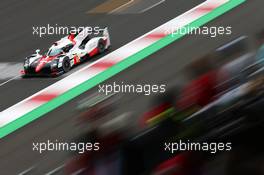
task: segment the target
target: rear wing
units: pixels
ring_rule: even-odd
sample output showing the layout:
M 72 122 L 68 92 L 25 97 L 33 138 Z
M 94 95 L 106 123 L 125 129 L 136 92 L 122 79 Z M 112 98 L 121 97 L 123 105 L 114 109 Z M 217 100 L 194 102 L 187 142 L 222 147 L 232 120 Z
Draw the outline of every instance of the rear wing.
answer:
M 87 27 L 85 28 L 77 33 L 73 35 L 73 34 L 68 35 L 68 39 L 69 39 L 77 45 L 80 45 L 82 41 L 87 39 L 90 40 L 87 38 L 102 37 L 106 38 L 106 47 L 109 47 L 111 43 L 110 42 L 110 36 L 108 30 L 108 29 L 106 26 L 104 29 L 100 29 L 98 34 L 96 31 L 95 33 L 91 32 L 90 28 Z
M 109 32 L 107 27 L 105 28 L 104 28 L 102 32 L 104 32 L 102 34 L 104 38 L 105 36 L 107 40 L 106 41 L 106 47 L 109 47 L 111 45 Z

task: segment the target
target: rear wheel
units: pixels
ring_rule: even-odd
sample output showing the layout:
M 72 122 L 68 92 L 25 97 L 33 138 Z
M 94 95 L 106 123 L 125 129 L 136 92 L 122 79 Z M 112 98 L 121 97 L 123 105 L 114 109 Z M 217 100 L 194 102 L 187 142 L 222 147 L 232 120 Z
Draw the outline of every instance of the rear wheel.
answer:
M 69 71 L 71 67 L 70 61 L 68 57 L 67 57 L 65 58 L 64 59 L 62 64 L 62 68 L 65 73 Z
M 25 79 L 29 77 L 27 74 L 25 74 L 20 76 L 24 79 Z
M 99 53 L 103 53 L 105 50 L 105 44 L 104 40 L 100 39 L 98 43 L 98 47 L 97 45 L 98 51 Z

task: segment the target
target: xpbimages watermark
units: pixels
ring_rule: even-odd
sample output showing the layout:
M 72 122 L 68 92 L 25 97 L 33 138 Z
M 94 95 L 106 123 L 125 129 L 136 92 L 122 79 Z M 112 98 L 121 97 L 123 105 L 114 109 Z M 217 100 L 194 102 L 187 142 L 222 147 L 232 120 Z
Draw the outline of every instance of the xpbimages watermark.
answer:
M 231 151 L 232 149 L 232 143 L 230 142 L 225 143 L 221 142 L 210 142 L 212 143 L 204 142 L 191 142 L 188 140 L 186 141 L 180 140 L 177 142 L 165 142 L 164 145 L 164 150 L 167 152 L 172 153 L 184 151 L 201 151 L 208 152 L 212 154 L 216 154 L 218 152 L 227 151 Z
M 187 26 L 179 28 L 175 27 L 171 26 L 173 27 L 168 27 L 166 31 L 165 32 L 166 35 L 170 35 L 169 34 L 173 37 L 175 37 L 179 35 L 186 35 L 184 34 L 191 35 L 204 35 L 209 36 L 213 38 L 224 35 L 231 35 L 232 33 L 232 27 L 230 26 L 222 27 L 224 26 L 213 26 L 209 27 L 207 26 L 197 27 Z
M 108 95 L 114 93 L 132 93 L 143 94 L 147 96 L 148 96 L 152 94 L 163 93 L 166 91 L 166 85 L 162 84 L 156 85 L 158 84 L 143 84 L 145 85 L 139 84 L 126 84 L 123 82 L 122 82 L 119 84 L 115 82 L 112 83 L 114 84 L 100 84 L 98 87 L 99 94 L 100 93 L 104 93 L 102 94 Z
M 57 140 L 54 141 L 48 140 L 45 142 L 33 142 L 32 145 L 32 150 L 41 154 L 42 153 L 48 151 L 57 151 L 55 152 L 62 151 L 72 151 L 77 152 L 80 154 L 82 154 L 88 151 L 99 151 L 100 149 L 100 143 L 96 142 L 95 143 L 87 142 L 77 142 L 79 143 L 73 142 L 61 142 Z
M 74 34 L 83 30 L 86 29 L 86 31 L 89 33 L 87 34 L 92 34 L 96 35 L 101 34 L 99 33 L 105 29 L 98 26 L 65 26 L 61 26 L 57 24 L 53 25 L 48 24 L 45 26 L 32 26 L 32 34 L 35 36 L 42 37 L 46 35 L 67 35 L 70 33 Z

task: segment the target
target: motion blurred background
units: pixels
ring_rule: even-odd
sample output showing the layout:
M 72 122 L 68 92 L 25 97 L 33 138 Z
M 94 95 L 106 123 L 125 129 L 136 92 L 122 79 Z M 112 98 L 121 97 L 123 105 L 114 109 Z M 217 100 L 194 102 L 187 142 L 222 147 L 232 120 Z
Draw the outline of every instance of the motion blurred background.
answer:
M 132 111 L 116 112 L 122 105 L 122 99 L 127 95 L 112 94 L 108 96 L 99 95 L 81 102 L 76 114 L 82 121 L 79 127 L 85 126 L 90 129 L 82 137 L 89 140 L 96 138 L 103 144 L 103 151 L 99 153 L 83 155 L 74 157 L 68 165 L 68 172 L 74 172 L 79 170 L 81 165 L 85 166 L 84 173 L 88 173 L 121 174 L 192 174 L 259 174 L 263 174 L 263 154 L 261 136 L 263 129 L 263 89 L 264 85 L 262 47 L 263 31 L 259 32 L 254 39 L 247 36 L 241 36 L 222 46 L 182 68 L 177 77 L 181 77 L 181 84 L 174 83 L 167 92 L 150 99 L 144 113 L 135 115 Z M 180 140 L 194 142 L 206 143 L 232 142 L 232 151 L 219 151 L 215 154 L 199 151 L 179 151 L 172 154 L 164 150 L 164 143 L 173 142 L 179 142 Z M 135 124 L 130 120 L 136 120 Z M 252 41 L 256 42 L 254 47 Z
M 211 22 L 207 26 L 232 26 L 232 35 L 213 38 L 201 35 L 189 35 L 166 47 L 142 61 L 104 82 L 105 85 L 114 82 L 124 82 L 130 84 L 167 84 L 166 93 L 148 96 L 137 94 L 113 94 L 107 95 L 99 94 L 97 86 L 92 89 L 12 134 L 0 141 L 0 174 L 77 174 L 100 175 L 228 175 L 264 175 L 263 131 L 264 95 L 264 25 L 262 21 L 264 13 L 262 9 L 264 2 L 260 0 L 249 1 Z M 109 27 L 112 38 L 113 50 L 133 39 L 143 34 L 200 3 L 193 0 L 186 1 L 182 0 L 177 1 L 169 0 L 153 9 L 143 13 L 137 9 L 129 8 L 128 13 L 116 14 L 92 14 L 93 10 L 106 1 L 73 2 L 69 0 L 63 1 L 55 1 L 41 2 L 42 7 L 37 3 L 30 0 L 18 1 L 14 0 L 15 6 L 10 5 L 8 0 L 1 2 L 3 11 L 0 12 L 1 18 L 8 14 L 10 19 L 4 18 L 0 31 L 1 38 L 0 43 L 2 53 L 1 62 L 18 63 L 38 45 L 42 48 L 48 47 L 56 39 L 48 37 L 40 40 L 32 36 L 31 30 L 32 24 L 45 25 L 50 19 L 54 23 L 105 25 Z M 35 79 L 23 80 L 19 78 L 1 87 L 1 102 L 0 106 L 2 110 L 29 95 L 59 80 L 57 79 Z M 32 142 L 44 142 L 48 140 L 58 140 L 64 142 L 101 142 L 101 151 L 81 154 L 70 152 L 46 152 L 42 154 L 32 151 Z M 232 142 L 232 151 L 220 151 L 215 154 L 199 151 L 182 151 L 171 153 L 164 151 L 164 142 L 176 142 L 180 140 L 195 142 Z M 50 10 L 48 14 L 40 13 L 43 7 Z M 31 4 L 34 10 L 30 11 L 26 10 Z M 67 7 L 71 7 L 69 11 L 63 10 Z M 56 16 L 58 11 L 64 12 Z M 13 34 L 8 34 L 7 29 Z M 21 23 L 26 18 L 30 18 Z M 19 24 L 20 28 L 15 27 Z

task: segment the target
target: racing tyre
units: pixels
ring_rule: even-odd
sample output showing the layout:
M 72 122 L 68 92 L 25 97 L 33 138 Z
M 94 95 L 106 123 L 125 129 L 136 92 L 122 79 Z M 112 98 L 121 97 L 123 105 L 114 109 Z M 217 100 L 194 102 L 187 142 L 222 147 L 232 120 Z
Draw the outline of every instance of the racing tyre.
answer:
M 101 38 L 98 43 L 98 47 L 97 45 L 98 51 L 99 53 L 103 53 L 105 50 L 105 43 Z
M 67 57 L 65 58 L 64 59 L 62 64 L 62 68 L 65 73 L 69 71 L 71 67 L 70 61 L 68 57 Z
M 29 77 L 29 76 L 25 74 L 20 77 L 24 79 L 25 79 Z

